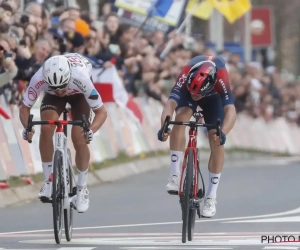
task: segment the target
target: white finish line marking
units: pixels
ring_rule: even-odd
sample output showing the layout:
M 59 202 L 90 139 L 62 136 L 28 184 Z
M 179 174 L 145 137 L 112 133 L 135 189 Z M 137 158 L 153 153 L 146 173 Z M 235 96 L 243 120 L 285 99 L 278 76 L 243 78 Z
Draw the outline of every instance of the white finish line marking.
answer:
M 151 237 L 112 237 L 108 238 L 103 237 L 97 238 L 81 238 L 73 239 L 72 242 L 73 245 L 115 246 L 126 246 L 130 247 L 141 246 L 145 247 L 150 246 L 152 247 L 161 246 L 169 247 L 174 246 L 198 246 L 196 247 L 205 246 L 220 246 L 224 247 L 229 246 L 266 246 L 268 243 L 261 243 L 260 236 L 239 235 L 237 236 L 216 236 L 218 235 L 203 236 L 195 235 L 193 241 L 183 244 L 179 236 L 175 236 L 170 234 L 170 236 Z M 38 240 L 28 240 L 20 241 L 20 243 L 41 244 L 53 244 L 54 239 L 40 239 Z M 283 242 L 281 243 L 277 243 L 276 246 L 300 246 L 300 242 Z M 70 244 L 64 240 L 61 243 L 61 245 Z
M 300 248 L 296 247 L 286 247 L 280 246 L 282 247 L 272 246 L 268 246 L 263 248 L 264 249 L 269 249 L 278 250 L 276 249 L 285 250 L 297 250 Z
M 174 250 L 179 249 L 177 250 L 182 250 L 182 247 L 179 248 L 175 247 L 122 247 L 119 249 L 132 250 L 139 250 L 143 249 L 147 250 L 147 249 L 151 250 L 152 249 L 157 250 L 155 249 L 164 250 Z M 188 248 L 184 247 L 184 250 L 217 250 L 234 249 L 232 248 L 205 248 L 207 247 L 203 248 L 202 247 L 200 248 Z
M 197 220 L 196 223 L 218 222 L 226 221 L 241 220 L 258 219 L 263 218 L 267 218 L 279 216 L 290 215 L 300 213 L 300 207 L 298 207 L 298 208 L 284 212 L 270 214 L 254 216 L 238 217 L 225 218 L 215 219 L 205 219 Z M 155 223 L 133 224 L 118 225 L 104 226 L 82 227 L 77 228 L 73 228 L 73 230 L 79 230 L 96 229 L 117 228 L 139 227 L 148 226 L 160 226 L 164 225 L 181 224 L 182 220 L 177 222 L 167 222 Z M 8 232 L 0 233 L 0 235 L 15 234 L 33 233 L 46 232 L 51 232 L 54 230 L 52 229 L 45 229 L 41 230 L 20 231 L 12 232 Z

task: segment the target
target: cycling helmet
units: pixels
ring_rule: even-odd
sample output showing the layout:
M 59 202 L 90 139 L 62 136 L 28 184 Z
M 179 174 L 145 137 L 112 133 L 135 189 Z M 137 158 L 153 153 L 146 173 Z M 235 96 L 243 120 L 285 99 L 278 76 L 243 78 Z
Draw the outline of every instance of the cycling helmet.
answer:
M 190 70 L 187 76 L 187 87 L 190 93 L 194 95 L 200 94 L 205 95 L 206 95 L 212 91 L 216 83 L 217 79 L 217 71 L 215 63 L 211 61 L 203 61 L 194 65 Z
M 67 58 L 63 56 L 59 55 L 60 56 L 54 56 L 50 58 L 44 63 L 43 68 L 43 76 L 44 80 L 48 85 L 50 88 L 61 89 L 65 88 L 68 84 L 71 77 L 71 70 L 69 62 Z

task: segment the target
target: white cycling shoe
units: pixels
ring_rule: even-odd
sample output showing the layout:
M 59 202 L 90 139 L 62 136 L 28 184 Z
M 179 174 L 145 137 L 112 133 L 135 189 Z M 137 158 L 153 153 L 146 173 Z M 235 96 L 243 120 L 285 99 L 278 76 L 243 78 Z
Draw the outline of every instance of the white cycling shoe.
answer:
M 204 201 L 204 206 L 202 212 L 202 216 L 208 218 L 209 218 L 213 217 L 216 213 L 216 206 L 217 202 L 215 198 L 210 197 L 206 197 Z
M 88 210 L 90 201 L 89 198 L 89 192 L 87 188 L 88 187 L 83 187 L 85 188 L 79 189 L 77 188 L 76 206 L 76 210 L 80 213 L 82 213 Z
M 180 180 L 179 176 L 174 175 L 168 179 L 168 184 L 167 182 L 166 188 L 167 192 L 172 195 L 178 195 L 179 185 Z
M 46 198 L 51 198 L 52 194 L 52 182 L 45 182 L 40 190 L 38 197 L 39 198 L 45 197 Z

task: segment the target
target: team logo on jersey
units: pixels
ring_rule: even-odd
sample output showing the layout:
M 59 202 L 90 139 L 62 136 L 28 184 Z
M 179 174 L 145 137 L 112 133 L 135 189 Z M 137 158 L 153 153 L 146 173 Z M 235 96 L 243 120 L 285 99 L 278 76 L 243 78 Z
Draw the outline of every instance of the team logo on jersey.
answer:
M 37 89 L 38 89 L 44 84 L 44 80 L 40 81 L 35 85 L 36 90 Z
M 229 99 L 228 92 L 225 85 L 224 81 L 221 79 L 219 79 L 220 84 L 221 83 L 223 90 L 225 94 L 225 99 L 228 100 Z
M 95 90 L 97 89 L 93 89 L 91 92 L 90 96 L 88 98 L 92 100 L 97 100 L 99 96 L 98 92 Z
M 81 91 L 85 93 L 86 91 L 86 85 L 85 85 L 80 81 L 76 79 L 73 80 L 73 84 L 75 84 Z
M 37 98 L 37 94 L 35 90 L 31 87 L 28 89 L 28 97 L 31 101 L 35 101 Z
M 184 84 L 187 78 L 187 76 L 188 75 L 185 74 L 181 75 L 181 76 L 178 80 L 176 84 L 177 86 L 181 88 L 183 84 Z

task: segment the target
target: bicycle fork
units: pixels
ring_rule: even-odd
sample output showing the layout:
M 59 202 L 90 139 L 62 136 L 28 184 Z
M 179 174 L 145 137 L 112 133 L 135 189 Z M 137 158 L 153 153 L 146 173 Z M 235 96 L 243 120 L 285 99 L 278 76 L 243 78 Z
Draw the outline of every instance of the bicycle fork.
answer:
M 71 205 L 73 201 L 76 197 L 76 195 L 73 195 L 73 191 L 70 195 L 69 192 L 69 181 L 71 181 L 67 179 L 67 167 L 69 163 L 68 159 L 67 148 L 67 138 L 64 133 L 65 132 L 59 132 L 55 133 L 55 140 L 56 150 L 57 150 L 61 151 L 62 155 L 62 169 L 59 171 L 62 171 L 63 182 L 64 184 L 63 201 L 63 209 L 65 209 L 70 210 L 72 205 Z

